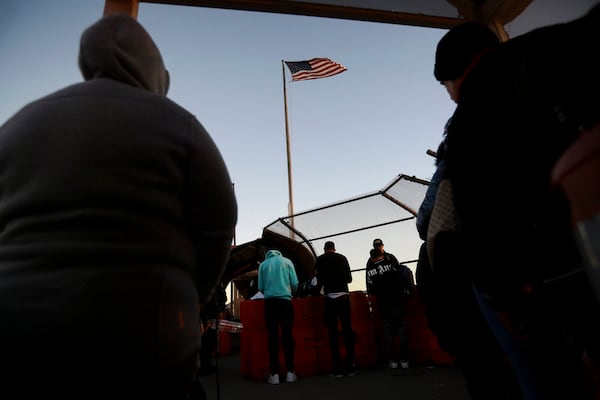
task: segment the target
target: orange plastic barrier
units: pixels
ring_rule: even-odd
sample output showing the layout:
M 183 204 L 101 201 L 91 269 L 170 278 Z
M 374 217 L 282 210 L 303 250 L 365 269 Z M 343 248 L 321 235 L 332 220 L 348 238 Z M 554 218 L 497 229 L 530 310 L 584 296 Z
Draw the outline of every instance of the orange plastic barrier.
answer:
M 417 286 L 415 291 L 405 304 L 405 312 L 407 323 L 407 327 L 409 360 L 411 365 L 452 365 L 454 360 L 450 355 L 440 348 L 437 339 L 428 326 L 424 307 L 420 299 Z M 372 320 L 375 325 L 375 332 L 378 343 L 383 344 L 384 340 L 382 325 L 376 298 L 369 297 L 369 302 L 373 310 Z M 383 359 L 382 349 L 381 345 L 378 350 L 379 360 L 382 363 L 388 361 Z M 395 338 L 395 345 L 400 346 L 399 338 Z
M 406 307 L 407 325 L 409 345 L 409 353 L 412 363 L 418 365 L 453 365 L 454 359 L 446 352 L 440 348 L 437 339 L 428 326 L 424 307 L 420 299 L 417 286 L 415 290 L 407 302 Z
M 240 319 L 245 328 L 240 332 L 240 371 L 243 376 L 255 379 L 262 379 L 266 377 L 269 371 L 267 340 L 266 330 L 264 316 L 264 300 L 260 299 L 256 300 L 244 300 L 240 302 Z
M 295 355 L 296 373 L 300 376 L 308 376 L 330 372 L 332 365 L 328 342 L 328 334 L 324 319 L 324 298 L 320 296 L 292 299 L 295 314 L 293 333 L 295 344 Z M 264 300 L 245 300 L 240 303 L 240 319 L 244 329 L 240 333 L 240 357 L 241 363 L 240 370 L 243 376 L 253 379 L 262 380 L 267 376 L 269 369 L 266 327 L 264 317 Z M 352 310 L 352 322 L 356 340 L 355 349 L 357 366 L 365 368 L 374 366 L 377 359 L 376 339 L 371 309 L 364 293 L 359 291 L 350 293 L 350 298 Z M 340 327 L 340 354 L 345 358 L 345 349 Z M 284 365 L 283 351 L 280 347 L 280 366 Z
M 371 302 L 368 296 L 363 291 L 354 291 L 350 293 L 351 319 L 352 325 L 355 336 L 355 361 L 357 366 L 363 368 L 375 367 L 377 364 L 379 351 L 376 332 L 376 328 L 378 323 L 374 314 Z M 342 344 L 342 357 L 345 356 L 344 346 Z M 344 340 L 340 337 L 340 345 Z
M 218 333 L 218 337 L 219 355 L 222 356 L 230 355 L 232 352 L 232 336 L 231 338 L 232 333 L 228 332 L 220 331 Z
M 297 376 L 308 376 L 327 373 L 331 370 L 332 365 L 328 342 L 328 334 L 324 319 L 324 298 L 320 296 L 293 299 L 294 315 L 293 335 L 295 342 L 295 362 Z M 264 317 L 264 300 L 243 300 L 240 304 L 240 318 L 243 328 L 240 332 L 240 371 L 243 376 L 251 379 L 260 380 L 266 379 L 269 372 L 268 342 Z M 350 292 L 351 318 L 355 339 L 355 362 L 359 368 L 369 368 L 376 367 L 381 359 L 379 345 L 382 341 L 381 323 L 375 299 L 360 291 Z M 439 348 L 437 341 L 427 326 L 423 307 L 416 292 L 407 304 L 407 312 L 410 356 L 412 364 L 451 364 L 452 358 Z M 338 324 L 341 357 L 345 359 L 345 348 L 340 325 Z M 281 369 L 284 365 L 283 350 L 281 346 L 279 354 Z

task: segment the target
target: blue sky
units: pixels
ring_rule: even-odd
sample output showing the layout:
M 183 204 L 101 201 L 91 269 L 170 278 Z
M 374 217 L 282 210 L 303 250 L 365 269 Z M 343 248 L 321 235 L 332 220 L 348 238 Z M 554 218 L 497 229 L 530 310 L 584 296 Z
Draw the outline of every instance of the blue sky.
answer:
M 444 88 L 434 80 L 432 73 L 435 47 L 445 30 L 376 23 L 263 13 L 141 3 L 138 18 L 158 44 L 171 76 L 169 97 L 196 115 L 215 140 L 228 166 L 240 208 L 235 241 L 239 244 L 259 238 L 263 227 L 288 213 L 288 190 L 283 93 L 282 60 L 298 61 L 318 57 L 327 57 L 344 65 L 349 70 L 333 77 L 292 83 L 286 68 L 294 200 L 294 210 L 298 212 L 382 188 L 400 173 L 429 180 L 434 170 L 433 159 L 426 154 L 426 149 L 437 149 L 445 122 L 455 108 Z M 0 124 L 28 102 L 81 79 L 76 63 L 79 37 L 84 29 L 103 15 L 104 0 L 2 0 L 0 12 Z M 527 26 L 517 21 L 507 26 L 510 35 L 515 36 L 534 27 L 577 18 L 593 5 L 594 1 L 536 0 L 522 16 L 529 21 Z M 386 250 L 394 253 L 397 238 L 385 238 Z M 352 268 L 363 268 L 366 258 L 351 261 Z M 416 254 L 396 254 L 402 260 L 416 259 Z M 365 243 L 365 256 L 371 243 Z

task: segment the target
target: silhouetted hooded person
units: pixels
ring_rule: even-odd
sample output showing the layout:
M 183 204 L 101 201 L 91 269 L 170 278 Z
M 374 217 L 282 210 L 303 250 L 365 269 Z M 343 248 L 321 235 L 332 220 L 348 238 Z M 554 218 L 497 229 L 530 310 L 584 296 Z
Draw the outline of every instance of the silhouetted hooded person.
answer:
M 168 393 L 168 399 L 185 398 L 189 380 L 195 368 L 199 341 L 198 305 L 210 297 L 223 272 L 231 246 L 237 215 L 237 206 L 227 168 L 216 145 L 195 116 L 165 97 L 170 81 L 158 48 L 143 27 L 129 15 L 111 15 L 100 19 L 82 34 L 79 63 L 85 81 L 65 88 L 25 106 L 0 127 L 0 368 L 4 383 L 37 382 L 18 387 L 20 391 L 37 390 L 64 398 L 82 396 L 78 388 L 94 385 L 83 397 L 130 394 L 136 399 Z
M 600 4 L 596 4 L 588 13 L 573 21 L 539 28 L 504 42 L 482 59 L 463 82 L 457 107 L 447 131 L 445 177 L 452 182 L 452 197 L 468 257 L 463 257 L 463 269 L 470 277 L 480 306 L 513 367 L 524 399 L 591 399 L 590 387 L 598 393 L 597 381 L 588 387 L 592 380 L 588 365 L 598 365 L 600 358 L 600 318 L 589 283 L 583 273 L 580 255 L 571 232 L 569 207 L 565 197 L 551 185 L 551 171 L 561 155 L 579 136 L 580 132 L 597 124 L 600 119 L 598 60 L 594 51 L 600 42 Z

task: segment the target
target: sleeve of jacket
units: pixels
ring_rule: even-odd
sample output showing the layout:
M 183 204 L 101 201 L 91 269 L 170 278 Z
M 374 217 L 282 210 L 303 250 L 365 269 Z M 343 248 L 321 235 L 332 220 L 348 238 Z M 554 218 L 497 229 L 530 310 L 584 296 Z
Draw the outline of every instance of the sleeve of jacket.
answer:
M 365 278 L 366 284 L 367 293 L 372 294 L 374 288 L 373 281 L 369 276 L 369 272 L 370 260 L 368 260 L 366 264 L 365 274 Z
M 257 288 L 260 292 L 264 293 L 265 283 L 264 268 L 262 268 L 262 264 L 258 266 L 257 283 Z
M 258 268 L 257 281 L 257 288 L 260 292 L 264 293 L 265 282 L 264 269 L 261 264 Z
M 224 272 L 231 248 L 237 216 L 237 205 L 231 180 L 225 163 L 216 145 L 208 133 L 196 118 L 191 118 L 190 151 L 190 158 L 187 172 L 188 176 L 185 195 L 186 199 L 187 222 L 196 252 L 197 261 L 196 282 L 200 302 L 206 301 Z
M 290 284 L 292 291 L 292 293 L 294 296 L 297 292 L 298 287 L 299 283 L 297 275 L 293 263 L 292 264 L 290 260 Z
M 441 160 L 432 178 L 428 187 L 423 201 L 419 208 L 416 219 L 416 225 L 419 235 L 422 240 L 426 240 L 427 236 L 427 231 L 437 192 L 438 187 L 443 175 L 444 165 L 445 167 L 445 161 Z
M 347 258 L 344 255 L 343 258 L 345 265 L 347 273 L 347 277 L 346 281 L 347 283 L 351 283 L 353 279 L 351 270 L 350 265 Z

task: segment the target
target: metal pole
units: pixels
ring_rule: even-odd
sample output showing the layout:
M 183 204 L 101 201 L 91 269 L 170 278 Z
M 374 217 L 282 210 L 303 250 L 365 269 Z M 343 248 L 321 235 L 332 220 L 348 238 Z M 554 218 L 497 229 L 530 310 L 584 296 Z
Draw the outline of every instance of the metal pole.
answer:
M 290 216 L 294 215 L 293 204 L 292 177 L 292 170 L 291 153 L 290 138 L 288 117 L 287 98 L 286 88 L 284 60 L 282 60 L 283 87 L 285 119 L 286 137 L 287 162 L 288 180 L 288 190 L 289 196 L 288 211 Z M 292 223 L 293 225 L 293 218 Z

